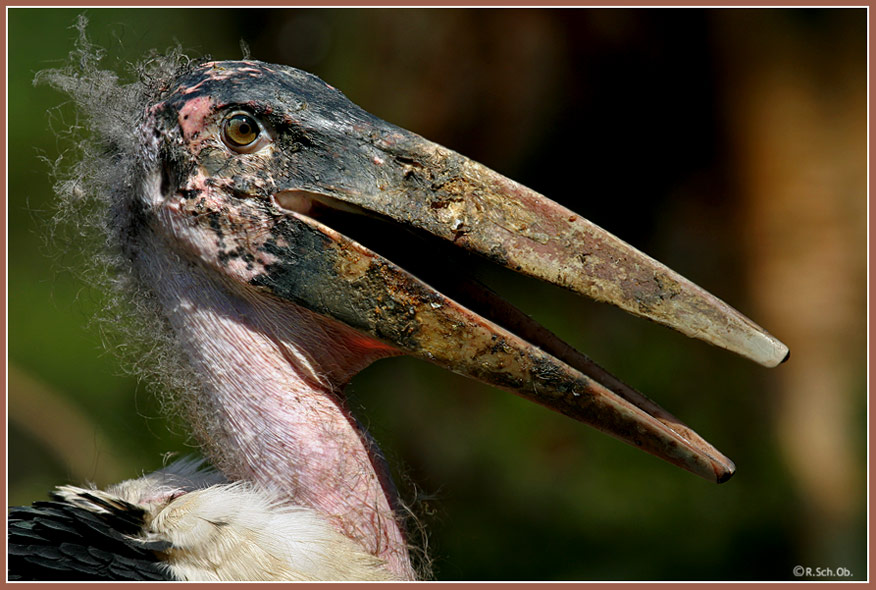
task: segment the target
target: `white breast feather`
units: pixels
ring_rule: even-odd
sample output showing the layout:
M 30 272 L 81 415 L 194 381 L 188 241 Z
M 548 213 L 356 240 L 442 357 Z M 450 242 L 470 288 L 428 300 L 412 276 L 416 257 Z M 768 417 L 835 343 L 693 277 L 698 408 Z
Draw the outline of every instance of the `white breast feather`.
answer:
M 336 531 L 323 516 L 310 508 L 281 504 L 278 494 L 245 482 L 225 483 L 223 477 L 215 471 L 199 469 L 203 461 L 184 458 L 159 471 L 112 486 L 105 491 L 65 486 L 57 488 L 58 494 L 68 502 L 96 512 L 107 512 L 101 506 L 82 496 L 84 492 L 112 503 L 122 500 L 146 509 L 147 526 L 140 537 L 144 541 L 167 541 L 172 546 L 161 555 L 164 563 L 176 578 L 191 581 L 313 581 L 390 580 L 395 579 L 381 560 L 368 553 L 353 541 Z
M 323 517 L 310 508 L 279 505 L 273 494 L 244 483 L 235 483 L 215 486 L 186 494 L 174 500 L 156 515 L 151 523 L 150 540 L 169 540 L 174 547 L 167 553 L 167 564 L 177 577 L 187 580 L 221 581 L 226 580 L 387 580 L 392 578 L 379 559 L 367 553 L 351 540 L 335 531 Z

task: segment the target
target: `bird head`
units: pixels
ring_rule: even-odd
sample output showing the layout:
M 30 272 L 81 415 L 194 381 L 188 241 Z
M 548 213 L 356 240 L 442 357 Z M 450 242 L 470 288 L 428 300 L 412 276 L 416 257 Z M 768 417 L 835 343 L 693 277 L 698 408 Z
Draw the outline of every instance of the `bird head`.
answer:
M 477 282 L 461 277 L 442 255 L 424 265 L 421 260 L 442 243 L 665 325 L 771 367 L 787 358 L 786 346 L 709 293 L 563 206 L 461 155 L 369 114 L 317 77 L 297 69 L 253 61 L 204 62 L 171 81 L 143 115 L 138 128 L 142 144 L 140 217 L 185 259 L 212 272 L 240 293 L 310 310 L 329 324 L 346 326 L 362 337 L 359 345 L 388 354 L 408 354 L 509 391 L 588 424 L 703 477 L 720 483 L 733 475 L 733 463 L 676 418 L 611 375 Z M 410 234 L 424 237 L 425 250 L 410 246 Z

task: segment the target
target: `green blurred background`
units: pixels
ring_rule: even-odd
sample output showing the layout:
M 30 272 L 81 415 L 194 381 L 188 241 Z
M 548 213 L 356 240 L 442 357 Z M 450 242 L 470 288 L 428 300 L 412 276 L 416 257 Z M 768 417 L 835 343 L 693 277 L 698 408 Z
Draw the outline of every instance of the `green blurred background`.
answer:
M 239 59 L 242 38 L 256 59 L 293 65 L 316 73 L 372 113 L 455 149 L 561 202 L 654 256 L 747 313 L 791 346 L 791 361 L 771 371 L 638 319 L 541 284 L 485 269 L 492 286 L 580 349 L 686 421 L 737 462 L 738 475 L 718 487 L 527 402 L 410 359 L 385 359 L 358 375 L 349 389 L 356 408 L 389 457 L 402 487 L 428 529 L 436 579 L 659 580 L 794 580 L 793 566 L 845 568 L 858 580 L 866 577 L 866 11 L 847 10 L 250 10 L 90 9 L 89 36 L 109 52 L 105 65 L 122 70 L 148 50 L 180 43 L 190 54 Z M 90 480 L 102 485 L 158 468 L 164 451 L 193 452 L 181 425 L 166 422 L 152 396 L 121 368 L 87 324 L 102 297 L 51 262 L 65 244 L 44 245 L 54 197 L 43 156 L 54 160 L 59 150 L 47 113 L 66 98 L 31 81 L 38 70 L 62 65 L 73 45 L 76 9 L 9 9 L 8 14 L 8 137 L 9 337 L 8 502 L 15 505 L 41 499 L 54 484 Z M 55 129 L 71 124 L 69 108 L 52 115 Z

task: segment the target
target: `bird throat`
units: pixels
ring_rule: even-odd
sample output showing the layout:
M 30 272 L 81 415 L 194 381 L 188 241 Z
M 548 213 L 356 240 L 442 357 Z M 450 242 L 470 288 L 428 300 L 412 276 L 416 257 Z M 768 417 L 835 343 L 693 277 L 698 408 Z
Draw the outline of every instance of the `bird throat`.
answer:
M 158 239 L 145 246 L 156 251 L 142 258 L 157 262 L 137 271 L 153 289 L 201 388 L 185 402 L 194 432 L 212 463 L 230 479 L 249 481 L 278 491 L 292 504 L 309 506 L 321 513 L 338 530 L 384 561 L 399 579 L 414 579 L 403 529 L 400 522 L 397 495 L 381 452 L 362 426 L 353 417 L 340 390 L 354 374 L 378 358 L 397 354 L 394 350 L 355 331 L 294 305 L 256 292 L 250 287 L 229 283 L 197 264 L 180 272 L 180 258 Z

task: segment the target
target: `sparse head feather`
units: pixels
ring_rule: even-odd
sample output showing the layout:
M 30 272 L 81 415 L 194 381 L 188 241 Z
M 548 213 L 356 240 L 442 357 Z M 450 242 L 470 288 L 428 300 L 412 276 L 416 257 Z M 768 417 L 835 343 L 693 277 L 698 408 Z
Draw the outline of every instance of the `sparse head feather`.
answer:
M 76 119 L 69 129 L 59 132 L 59 139 L 69 142 L 62 154 L 54 163 L 55 189 L 58 199 L 49 238 L 51 245 L 70 259 L 64 263 L 99 294 L 101 307 L 94 320 L 107 347 L 122 358 L 127 368 L 156 387 L 165 405 L 194 404 L 197 396 L 178 398 L 164 394 L 176 391 L 195 391 L 199 385 L 184 362 L 152 293 L 138 281 L 131 260 L 133 256 L 131 234 L 136 231 L 137 209 L 132 206 L 133 193 L 143 171 L 143 148 L 139 137 L 134 132 L 146 106 L 164 91 L 171 80 L 194 62 L 175 47 L 164 54 L 153 53 L 137 64 L 127 66 L 126 79 L 109 69 L 103 69 L 104 50 L 90 43 L 86 35 L 87 19 L 81 15 L 77 21 L 78 39 L 65 67 L 40 71 L 35 78 L 35 84 L 47 84 L 67 94 L 76 107 Z M 173 408 L 195 415 L 195 407 Z

